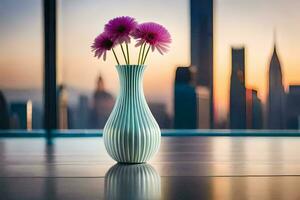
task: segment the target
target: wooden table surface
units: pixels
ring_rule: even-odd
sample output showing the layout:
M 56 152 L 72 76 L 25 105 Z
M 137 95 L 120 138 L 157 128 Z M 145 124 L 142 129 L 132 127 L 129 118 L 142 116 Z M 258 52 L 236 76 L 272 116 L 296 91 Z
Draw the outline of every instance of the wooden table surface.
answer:
M 0 138 L 0 199 L 6 200 L 65 199 L 79 200 L 100 199 L 158 199 L 169 200 L 178 199 L 182 200 L 193 199 L 219 199 L 223 200 L 232 199 L 242 200 L 247 199 L 261 199 L 265 200 L 284 199 L 300 199 L 300 137 L 163 137 L 160 149 L 154 158 L 147 164 L 133 165 L 117 165 L 107 154 L 101 137 L 83 138 L 58 138 L 48 141 L 43 138 Z

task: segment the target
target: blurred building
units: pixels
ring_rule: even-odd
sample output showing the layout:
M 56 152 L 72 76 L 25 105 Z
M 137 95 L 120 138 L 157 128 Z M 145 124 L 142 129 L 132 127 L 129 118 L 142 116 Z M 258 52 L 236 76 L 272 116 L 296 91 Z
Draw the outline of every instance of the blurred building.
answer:
M 43 110 L 42 105 L 37 105 L 37 103 L 33 102 L 32 103 L 32 128 L 35 129 L 43 129 Z
M 68 94 L 65 85 L 64 86 L 63 84 L 58 87 L 57 95 L 58 101 L 58 128 L 61 129 L 66 129 L 70 128 L 69 125 L 69 117 L 68 100 Z
M 174 128 L 177 129 L 196 129 L 198 124 L 197 119 L 197 102 L 196 89 L 193 83 L 192 78 L 192 71 L 191 67 L 178 67 L 176 70 L 175 80 L 174 93 Z
M 209 129 L 210 127 L 210 92 L 208 88 L 206 87 L 201 86 L 197 86 L 196 88 L 197 104 L 197 128 L 202 129 Z
M 230 128 L 233 129 L 245 129 L 246 127 L 246 99 L 245 76 L 245 48 L 243 47 L 241 48 L 232 48 L 232 66 L 230 84 L 230 114 L 229 112 L 230 118 Z
M 169 115 L 168 116 L 166 105 L 163 103 L 158 103 L 150 102 L 149 105 L 149 107 L 154 117 L 158 123 L 160 128 L 163 129 L 167 129 L 171 128 L 171 121 Z
M 10 127 L 9 113 L 8 109 L 8 105 L 5 97 L 2 91 L 0 91 L 0 129 L 9 129 Z
M 32 128 L 32 102 L 29 100 L 25 102 L 12 102 L 10 105 L 10 114 L 11 128 L 14 129 L 22 129 L 31 130 Z
M 289 93 L 287 94 L 286 105 L 286 114 L 287 124 L 286 124 L 288 129 L 300 129 L 300 85 L 290 85 L 289 88 Z
M 96 83 L 96 88 L 93 97 L 92 107 L 91 110 L 89 120 L 90 125 L 88 126 L 91 128 L 97 129 L 101 129 L 105 127 L 104 126 L 113 108 L 115 101 L 114 97 L 109 93 L 105 90 L 104 82 L 101 76 L 99 76 Z
M 214 113 L 213 108 L 213 0 L 190 0 L 190 9 L 191 45 L 191 64 L 197 68 L 196 81 L 197 86 L 205 87 L 208 89 L 210 102 L 208 115 L 204 118 L 209 118 L 210 122 L 210 126 L 212 129 L 214 124 L 213 113 Z
M 89 105 L 89 100 L 87 96 L 82 94 L 79 97 L 78 105 L 77 110 L 77 115 L 78 117 L 76 123 L 76 128 L 82 129 L 89 128 L 89 122 L 88 124 L 90 108 Z
M 44 116 L 43 107 L 43 97 L 41 89 L 23 89 L 21 90 L 13 88 L 9 88 L 11 89 L 5 89 L 1 90 L 4 94 L 7 105 L 7 109 L 10 116 L 9 117 L 12 121 L 8 122 L 11 123 L 16 123 L 17 119 L 17 116 L 11 116 L 9 111 L 11 102 L 12 103 L 24 103 L 28 101 L 29 98 L 32 104 L 32 129 L 42 129 L 43 127 L 43 114 Z M 0 109 L 0 110 L 4 111 L 1 108 Z
M 268 86 L 267 119 L 267 128 L 270 129 L 284 129 L 285 127 L 285 94 L 282 79 L 282 73 L 280 61 L 277 53 L 276 44 L 274 46 L 273 54 L 270 62 L 268 78 Z
M 257 94 L 257 90 L 251 89 L 247 89 L 246 92 L 246 109 L 247 129 L 262 129 L 263 127 L 263 118 L 262 105 L 261 101 L 258 97 Z

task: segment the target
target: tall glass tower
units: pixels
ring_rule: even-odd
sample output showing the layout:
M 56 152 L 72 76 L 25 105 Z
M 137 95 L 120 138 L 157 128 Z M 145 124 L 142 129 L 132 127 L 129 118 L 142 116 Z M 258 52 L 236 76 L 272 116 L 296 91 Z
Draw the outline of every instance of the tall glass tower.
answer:
M 285 118 L 284 114 L 285 110 L 285 94 L 283 85 L 282 80 L 282 71 L 281 66 L 276 47 L 275 43 L 273 53 L 270 64 L 268 78 L 269 76 L 268 87 L 268 92 L 269 90 L 268 99 L 268 109 L 267 118 L 268 116 L 267 124 L 267 128 L 272 129 L 284 129 L 285 127 Z
M 210 117 L 210 125 L 213 129 L 214 118 L 213 111 L 214 113 L 213 104 L 213 0 L 190 0 L 190 18 L 191 36 L 191 64 L 197 68 L 196 80 L 197 86 L 203 86 L 208 88 L 210 92 Z
M 232 48 L 232 66 L 230 84 L 230 128 L 233 129 L 245 129 L 246 127 L 246 98 L 245 75 L 245 48 L 243 47 L 241 48 Z

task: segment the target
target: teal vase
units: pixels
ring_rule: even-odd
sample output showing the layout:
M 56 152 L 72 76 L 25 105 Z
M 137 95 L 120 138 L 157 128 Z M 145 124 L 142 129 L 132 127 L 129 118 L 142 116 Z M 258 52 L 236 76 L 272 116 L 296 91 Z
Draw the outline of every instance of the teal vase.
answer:
M 107 151 L 112 158 L 118 162 L 123 163 L 143 163 L 149 160 L 157 151 L 159 147 L 161 134 L 160 129 L 149 108 L 144 95 L 143 88 L 143 76 L 146 66 L 142 65 L 117 65 L 116 67 L 118 72 L 120 85 L 120 91 L 116 103 L 110 116 L 104 128 L 103 133 L 104 143 Z

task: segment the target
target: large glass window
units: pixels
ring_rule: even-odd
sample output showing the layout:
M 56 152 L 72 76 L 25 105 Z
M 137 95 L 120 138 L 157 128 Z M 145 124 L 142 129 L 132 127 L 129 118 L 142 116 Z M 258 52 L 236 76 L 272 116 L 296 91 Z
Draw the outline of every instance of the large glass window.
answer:
M 127 15 L 135 17 L 139 22 L 155 21 L 166 26 L 172 36 L 172 44 L 169 53 L 164 56 L 155 53 L 149 56 L 144 81 L 144 90 L 149 106 L 162 129 L 207 129 L 211 128 L 228 129 L 300 129 L 300 73 L 299 68 L 300 62 L 298 54 L 300 46 L 298 37 L 300 30 L 298 23 L 300 16 L 298 10 L 300 3 L 293 0 L 279 0 L 275 2 L 267 0 L 255 1 L 216 0 L 212 1 L 184 0 L 147 1 L 133 0 L 128 1 L 116 0 L 57 0 L 57 50 L 57 87 L 58 129 L 102 129 L 118 96 L 118 78 L 113 57 L 110 53 L 106 62 L 94 58 L 90 47 L 95 37 L 101 32 L 104 25 L 108 20 L 117 16 Z M 43 110 L 42 102 L 43 70 L 43 0 L 0 0 L 0 23 L 1 29 L 0 44 L 0 104 L 1 111 L 0 122 L 1 128 L 26 129 L 42 128 Z M 132 41 L 131 48 L 135 45 Z M 134 51 L 131 55 L 138 54 Z

